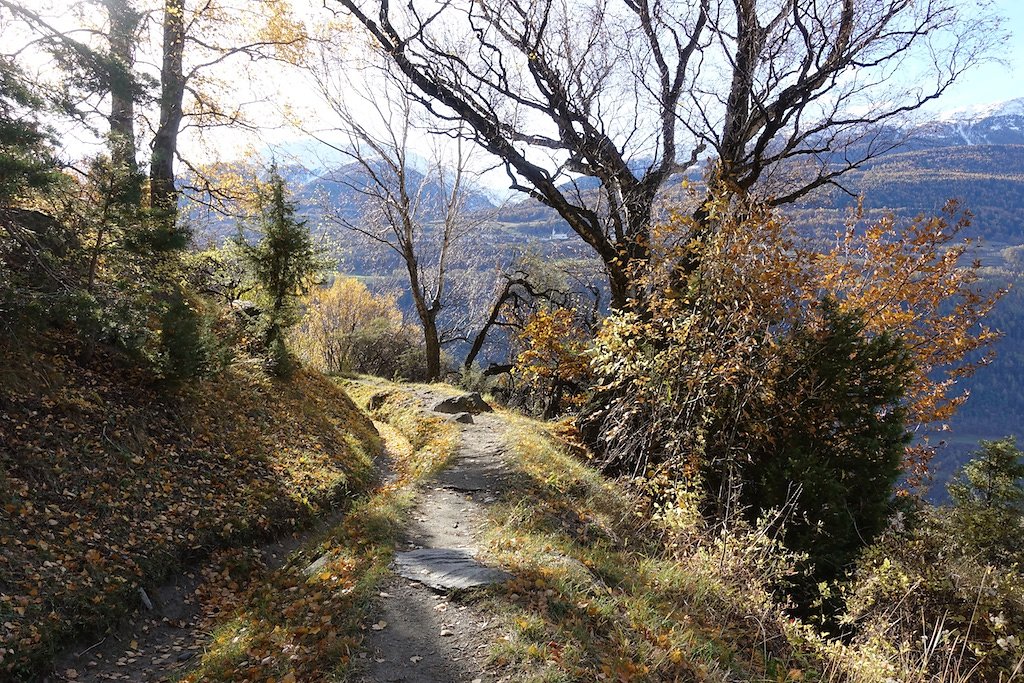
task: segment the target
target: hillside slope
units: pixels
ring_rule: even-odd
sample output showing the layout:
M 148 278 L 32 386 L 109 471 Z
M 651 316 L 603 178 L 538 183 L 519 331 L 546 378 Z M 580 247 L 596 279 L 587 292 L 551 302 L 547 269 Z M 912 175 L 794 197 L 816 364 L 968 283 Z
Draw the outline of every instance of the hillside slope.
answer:
M 303 371 L 287 381 L 273 381 L 244 365 L 229 369 L 215 379 L 182 390 L 157 389 L 110 357 L 99 358 L 87 368 L 76 363 L 60 338 L 47 340 L 32 353 L 0 353 L 0 520 L 0 678 L 31 678 L 69 638 L 96 633 L 141 606 L 139 588 L 152 588 L 175 571 L 221 548 L 243 544 L 307 525 L 318 514 L 363 492 L 372 481 L 372 459 L 379 441 L 372 423 L 331 380 Z

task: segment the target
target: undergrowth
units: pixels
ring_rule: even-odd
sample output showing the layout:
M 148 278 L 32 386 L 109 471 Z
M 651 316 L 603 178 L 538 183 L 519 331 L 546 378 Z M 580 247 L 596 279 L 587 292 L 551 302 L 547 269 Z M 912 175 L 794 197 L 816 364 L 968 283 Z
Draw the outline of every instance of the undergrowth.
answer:
M 626 487 L 606 479 L 570 455 L 550 434 L 548 426 L 508 415 L 510 439 L 520 479 L 491 514 L 488 552 L 518 577 L 495 592 L 488 606 L 502 615 L 510 634 L 493 648 L 492 662 L 521 681 L 775 681 L 814 680 L 824 670 L 812 634 L 786 618 L 767 588 L 764 578 L 784 570 L 787 558 L 774 541 L 756 528 L 738 528 L 726 536 L 700 539 L 677 532 L 674 543 L 666 543 L 665 529 L 642 512 L 641 502 Z

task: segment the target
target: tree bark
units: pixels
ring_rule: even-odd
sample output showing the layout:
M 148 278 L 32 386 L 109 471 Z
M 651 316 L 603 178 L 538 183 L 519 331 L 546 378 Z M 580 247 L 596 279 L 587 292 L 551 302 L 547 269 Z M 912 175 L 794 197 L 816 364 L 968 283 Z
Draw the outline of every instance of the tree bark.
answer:
M 153 141 L 150 173 L 150 206 L 165 220 L 172 221 L 176 218 L 177 202 L 174 173 L 174 161 L 177 150 L 177 139 L 183 115 L 182 109 L 185 87 L 185 80 L 183 72 L 183 56 L 185 36 L 184 0 L 165 0 L 163 23 L 163 57 L 161 74 L 160 121 Z
M 110 90 L 111 94 L 111 111 L 108 119 L 111 141 L 111 159 L 115 169 L 124 169 L 133 175 L 139 171 L 135 153 L 135 137 L 134 114 L 135 88 L 133 73 L 135 61 L 134 54 L 135 37 L 141 16 L 126 0 L 104 0 L 110 23 L 108 39 L 111 59 L 121 72 L 111 74 Z
M 436 314 L 429 313 L 423 319 L 422 324 L 424 335 L 428 381 L 436 381 L 441 375 L 440 351 L 441 347 L 436 322 Z

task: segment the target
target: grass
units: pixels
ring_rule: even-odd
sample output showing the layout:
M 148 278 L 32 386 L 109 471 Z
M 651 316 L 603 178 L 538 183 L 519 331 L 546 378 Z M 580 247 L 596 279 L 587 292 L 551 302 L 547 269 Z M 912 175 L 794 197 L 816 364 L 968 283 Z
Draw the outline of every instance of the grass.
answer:
M 327 509 L 344 505 L 367 489 L 373 479 L 372 459 L 381 443 L 370 421 L 334 383 L 321 376 L 301 371 L 288 381 L 277 381 L 243 368 L 230 369 L 217 378 L 175 390 L 154 388 L 142 375 L 105 357 L 84 368 L 62 352 L 59 338 L 30 353 L 0 352 L 0 511 L 0 678 L 33 679 L 70 639 L 97 633 L 118 622 L 139 604 L 137 588 L 155 586 L 183 567 L 197 563 L 220 549 L 240 547 L 306 526 Z
M 664 527 L 654 522 L 627 488 L 606 479 L 567 453 L 546 424 L 507 415 L 519 479 L 491 514 L 487 544 L 489 554 L 518 577 L 491 594 L 487 608 L 501 615 L 509 634 L 492 651 L 492 663 L 517 681 L 781 681 L 814 679 L 820 662 L 772 600 L 756 567 L 774 561 L 771 550 L 750 531 L 751 538 L 691 540 L 667 545 Z
M 374 412 L 396 477 L 356 503 L 340 524 L 292 555 L 287 564 L 274 572 L 260 571 L 239 578 L 221 568 L 224 561 L 208 570 L 210 580 L 203 584 L 203 606 L 208 616 L 205 627 L 214 634 L 200 663 L 182 681 L 274 680 L 279 682 L 344 680 L 362 640 L 370 600 L 378 591 L 378 584 L 388 573 L 398 535 L 412 504 L 412 484 L 441 468 L 452 455 L 459 439 L 452 424 L 418 413 L 412 401 L 397 391 Z M 356 400 L 364 403 L 375 392 L 362 385 L 348 386 Z

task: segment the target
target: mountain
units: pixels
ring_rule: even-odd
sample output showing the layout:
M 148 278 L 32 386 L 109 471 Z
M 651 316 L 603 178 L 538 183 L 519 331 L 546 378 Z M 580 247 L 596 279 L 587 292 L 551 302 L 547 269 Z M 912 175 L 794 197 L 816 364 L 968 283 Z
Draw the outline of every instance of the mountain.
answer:
M 828 237 L 841 227 L 860 196 L 869 215 L 878 215 L 887 209 L 903 216 L 937 213 L 952 198 L 974 215 L 971 236 L 979 238 L 991 246 L 1024 244 L 1024 144 L 986 144 L 937 147 L 897 152 L 884 155 L 845 175 L 841 181 L 844 189 L 832 188 L 822 192 L 786 210 L 804 232 Z
M 352 222 L 358 220 L 367 204 L 365 190 L 370 187 L 371 177 L 366 168 L 336 153 L 328 166 L 293 163 L 282 164 L 277 167 L 298 207 L 299 213 L 316 229 L 338 234 L 343 228 L 330 226 L 332 216 Z M 237 232 L 238 218 L 204 209 L 213 203 L 212 198 L 199 193 L 198 201 L 182 202 L 182 206 L 189 212 L 189 220 L 195 228 L 200 242 L 221 242 Z M 421 205 L 421 218 L 428 222 L 441 220 L 444 215 L 445 184 L 434 174 L 427 175 L 420 170 L 410 168 L 406 170 L 409 186 L 416 189 Z M 492 211 L 494 207 L 488 190 L 470 186 L 467 192 L 465 207 L 470 212 Z M 223 171 L 236 173 L 243 178 L 252 176 L 253 170 L 240 166 L 236 168 L 225 167 Z M 383 163 L 371 164 L 375 173 L 387 176 Z M 190 187 L 204 186 L 191 178 L 184 178 L 181 184 Z M 324 163 L 324 156 L 320 155 L 318 163 Z M 194 200 L 196 193 L 189 193 Z
M 940 113 L 934 121 L 920 125 L 911 130 L 911 145 L 923 147 L 949 147 L 987 145 L 1024 145 L 1024 97 L 999 103 L 961 109 Z
M 933 119 L 906 130 L 887 132 L 892 139 L 906 138 L 906 142 L 896 150 L 873 159 L 841 178 L 844 189 L 826 189 L 785 210 L 803 233 L 826 241 L 841 229 L 861 194 L 869 219 L 890 210 L 901 216 L 937 213 L 951 197 L 974 214 L 969 234 L 980 245 L 978 253 L 985 265 L 985 288 L 1003 287 L 1024 269 L 1024 98 L 1007 102 L 935 114 Z M 954 422 L 950 445 L 941 452 L 939 482 L 947 477 L 979 439 L 1024 432 L 1024 291 L 1012 290 L 990 315 L 989 325 L 1005 332 L 992 366 L 983 369 L 965 385 L 973 395 Z M 470 210 L 487 213 L 473 240 L 473 250 L 465 265 L 483 272 L 509 260 L 509 254 L 532 244 L 549 258 L 591 262 L 594 255 L 555 212 L 531 198 L 496 205 L 486 188 L 473 190 L 469 202 Z M 292 164 L 280 168 L 312 225 L 332 238 L 332 248 L 343 271 L 368 276 L 391 274 L 399 263 L 322 220 L 324 202 L 350 219 L 358 218 L 361 198 L 358 188 L 367 182 L 365 170 L 342 159 L 320 156 L 320 166 Z M 680 186 L 671 182 L 665 192 L 668 202 L 682 198 Z M 437 198 L 441 191 L 439 183 L 427 182 L 423 196 Z M 593 179 L 578 179 L 577 186 L 585 193 L 597 190 Z M 220 221 L 221 236 L 234 233 L 235 221 Z M 422 170 L 408 170 L 416 183 L 422 179 Z

